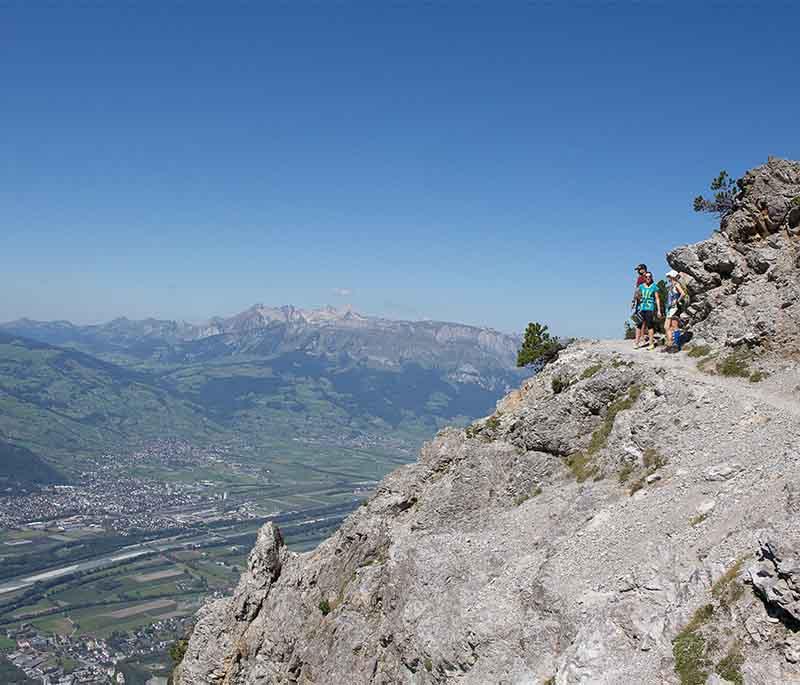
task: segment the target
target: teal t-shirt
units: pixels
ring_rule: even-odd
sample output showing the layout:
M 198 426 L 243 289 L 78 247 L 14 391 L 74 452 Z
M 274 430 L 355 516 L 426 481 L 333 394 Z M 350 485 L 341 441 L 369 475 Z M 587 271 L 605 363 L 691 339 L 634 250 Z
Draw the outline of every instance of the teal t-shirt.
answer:
M 655 295 L 658 290 L 657 284 L 653 283 L 650 285 L 641 284 L 639 287 L 641 297 L 640 304 L 640 311 L 655 311 Z

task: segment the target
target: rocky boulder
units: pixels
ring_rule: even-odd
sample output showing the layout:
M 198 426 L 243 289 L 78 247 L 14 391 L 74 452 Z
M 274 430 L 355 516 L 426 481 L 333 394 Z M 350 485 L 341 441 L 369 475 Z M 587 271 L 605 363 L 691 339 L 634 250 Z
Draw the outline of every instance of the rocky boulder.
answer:
M 788 540 L 776 541 L 761 541 L 757 555 L 758 562 L 748 569 L 748 579 L 768 607 L 788 625 L 792 626 L 795 630 L 800 629 L 800 554 Z
M 722 221 L 719 231 L 706 241 L 676 248 L 666 256 L 671 267 L 683 274 L 691 292 L 693 301 L 684 317 L 695 333 L 710 341 L 730 346 L 763 346 L 784 354 L 800 350 L 800 277 L 800 162 L 771 158 L 767 163 L 748 172 L 739 182 L 740 188 L 733 213 Z

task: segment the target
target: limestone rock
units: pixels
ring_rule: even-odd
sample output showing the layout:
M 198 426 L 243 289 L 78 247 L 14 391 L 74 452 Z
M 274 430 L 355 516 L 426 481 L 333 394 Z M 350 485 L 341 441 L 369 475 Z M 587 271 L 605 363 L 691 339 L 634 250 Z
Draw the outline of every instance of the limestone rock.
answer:
M 723 481 L 728 480 L 736 475 L 741 469 L 741 465 L 734 463 L 729 463 L 725 462 L 708 468 L 704 473 L 704 478 L 708 481 Z
M 758 563 L 748 569 L 749 581 L 765 602 L 778 616 L 795 627 L 800 627 L 800 553 L 787 541 L 761 541 L 760 546 Z
M 263 527 L 238 587 L 230 598 L 211 602 L 201 610 L 184 660 L 175 675 L 178 685 L 369 684 L 400 685 L 514 683 L 637 683 L 651 685 L 675 682 L 672 641 L 702 605 L 716 603 L 714 633 L 745 645 L 744 682 L 789 682 L 800 673 L 782 623 L 768 622 L 777 606 L 790 618 L 798 612 L 794 574 L 794 520 L 782 484 L 800 482 L 800 462 L 791 448 L 800 438 L 800 408 L 742 379 L 731 393 L 727 379 L 702 374 L 689 357 L 639 354 L 623 343 L 574 343 L 551 365 L 525 383 L 494 419 L 476 422 L 470 430 L 446 429 L 423 448 L 417 462 L 400 468 L 382 482 L 373 497 L 346 520 L 337 533 L 310 553 L 289 554 L 273 526 Z M 737 582 L 729 573 L 737 558 L 750 559 L 755 549 L 764 549 L 749 590 L 728 594 L 725 607 L 711 586 Z M 782 382 L 793 388 L 800 383 L 800 369 L 781 371 Z M 575 379 L 557 395 L 551 391 L 555 375 Z M 757 428 L 740 422 L 755 413 L 772 419 Z M 769 545 L 758 543 L 766 520 L 772 525 Z M 661 466 L 652 474 L 645 469 L 658 455 Z M 714 663 L 724 656 L 725 642 L 720 642 Z M 631 498 L 629 483 L 640 482 Z
M 730 681 L 723 678 L 716 673 L 712 673 L 706 680 L 706 685 L 735 685 Z
M 279 529 L 270 523 L 262 527 L 258 534 L 254 547 L 249 556 L 247 569 L 243 574 L 232 598 L 208 603 L 199 612 L 186 655 L 175 673 L 175 681 L 187 683 L 218 683 L 231 682 L 231 678 L 238 672 L 239 662 L 249 655 L 249 644 L 244 638 L 246 632 L 263 607 L 273 585 L 280 577 L 282 566 L 290 555 L 284 544 Z
M 735 211 L 721 224 L 720 231 L 707 240 L 673 249 L 667 256 L 670 266 L 683 274 L 692 294 L 692 303 L 687 314 L 688 322 L 697 336 L 726 345 L 780 345 L 798 349 L 797 329 L 800 324 L 800 288 L 797 277 L 797 240 L 800 221 L 800 162 L 771 158 L 766 164 L 750 171 L 740 180 L 741 189 Z M 757 205 L 764 201 L 768 207 L 769 221 L 764 219 Z

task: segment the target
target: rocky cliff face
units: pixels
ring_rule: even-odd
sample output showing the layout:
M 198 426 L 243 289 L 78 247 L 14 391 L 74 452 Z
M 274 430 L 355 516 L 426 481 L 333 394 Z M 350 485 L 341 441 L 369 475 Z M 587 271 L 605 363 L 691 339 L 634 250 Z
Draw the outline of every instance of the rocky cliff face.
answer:
M 800 283 L 798 279 L 800 262 L 800 163 L 773 158 L 768 163 L 752 170 L 743 177 L 735 211 L 722 223 L 720 230 L 707 240 L 693 245 L 679 247 L 668 254 L 668 262 L 688 280 L 694 301 L 687 315 L 696 331 L 706 339 L 732 346 L 743 345 L 797 351 L 800 338 L 797 333 L 800 322 Z
M 464 430 L 446 429 L 423 449 L 418 460 L 385 478 L 375 495 L 320 547 L 306 555 L 288 552 L 274 527 L 263 528 L 235 595 L 205 606 L 175 677 L 178 684 L 368 683 L 373 684 L 653 684 L 800 683 L 800 366 L 767 348 L 768 341 L 792 346 L 794 305 L 780 306 L 783 288 L 792 287 L 793 229 L 761 238 L 734 236 L 735 214 L 724 233 L 669 255 L 696 283 L 693 317 L 700 336 L 717 343 L 750 342 L 766 353 L 753 361 L 771 376 L 759 382 L 713 374 L 715 360 L 635 351 L 624 342 L 578 342 L 500 403 L 495 413 Z M 796 165 L 774 161 L 750 175 L 747 188 L 775 187 L 773 174 L 798 172 Z M 764 303 L 735 304 L 759 293 Z
M 800 508 L 800 406 L 796 388 L 800 375 L 791 365 L 761 384 L 704 374 L 689 358 L 633 352 L 620 342 L 572 345 L 562 358 L 501 403 L 497 413 L 466 430 L 446 430 L 422 450 L 418 463 L 400 469 L 384 481 L 376 495 L 312 554 L 288 553 L 274 527 L 263 528 L 235 596 L 209 605 L 202 612 L 177 678 L 179 683 L 598 683 L 695 683 L 703 680 L 680 680 L 678 667 L 711 675 L 716 669 L 754 683 L 800 682 L 795 633 L 798 619 L 797 512 Z

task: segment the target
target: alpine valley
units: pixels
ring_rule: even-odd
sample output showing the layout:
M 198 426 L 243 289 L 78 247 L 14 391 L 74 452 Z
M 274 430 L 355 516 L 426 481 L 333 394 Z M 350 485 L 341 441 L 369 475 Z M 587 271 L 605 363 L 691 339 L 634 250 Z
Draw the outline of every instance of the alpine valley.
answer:
M 94 326 L 20 320 L 0 326 L 0 682 L 26 682 L 75 678 L 74 682 L 144 682 L 167 676 L 173 665 L 165 649 L 182 635 L 204 599 L 233 588 L 262 524 L 279 522 L 292 549 L 310 549 L 334 532 L 344 518 L 361 504 L 386 473 L 411 460 L 422 442 L 447 423 L 466 423 L 493 410 L 497 400 L 523 377 L 515 365 L 519 339 L 491 330 L 450 323 L 393 321 L 330 308 L 311 311 L 257 305 L 231 318 L 214 318 L 200 325 L 171 321 L 120 319 Z M 4 644 L 31 644 L 30 650 L 3 657 Z
M 486 413 L 509 388 L 518 385 L 522 374 L 514 367 L 518 338 L 487 329 L 449 323 L 396 321 L 360 315 L 350 308 L 305 310 L 289 306 L 275 308 L 258 305 L 229 318 L 216 317 L 201 325 L 151 319 L 136 321 L 120 318 L 101 325 L 79 326 L 65 321 L 41 322 L 23 319 L 0 325 L 0 438 L 12 447 L 25 450 L 36 469 L 9 469 L 0 476 L 52 481 L 58 471 L 67 481 L 85 466 L 86 459 L 140 446 L 153 439 L 183 439 L 202 444 L 226 442 L 268 459 L 279 443 L 289 442 L 373 450 L 368 476 L 380 477 L 444 424 L 463 423 Z

